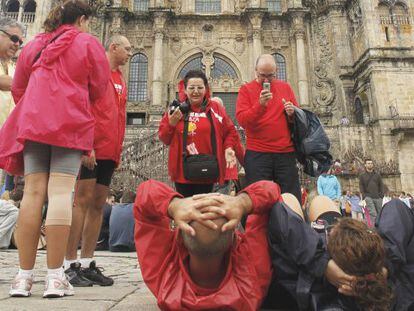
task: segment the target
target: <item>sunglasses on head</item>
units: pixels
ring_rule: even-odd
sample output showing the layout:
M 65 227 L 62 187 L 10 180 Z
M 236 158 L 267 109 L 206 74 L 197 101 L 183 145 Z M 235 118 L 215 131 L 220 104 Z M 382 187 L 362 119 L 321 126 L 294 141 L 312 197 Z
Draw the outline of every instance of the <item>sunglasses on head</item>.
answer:
M 0 30 L 0 31 L 7 35 L 12 42 L 15 43 L 19 43 L 20 47 L 23 43 L 23 41 L 19 38 L 20 37 L 16 35 L 12 35 L 5 31 L 1 29 Z

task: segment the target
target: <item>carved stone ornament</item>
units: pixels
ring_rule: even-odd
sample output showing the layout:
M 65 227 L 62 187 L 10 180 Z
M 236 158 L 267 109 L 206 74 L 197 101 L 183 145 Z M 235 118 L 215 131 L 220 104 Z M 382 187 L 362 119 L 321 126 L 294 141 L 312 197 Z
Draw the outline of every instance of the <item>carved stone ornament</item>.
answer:
M 234 51 L 239 55 L 243 54 L 243 53 L 245 49 L 245 44 L 244 39 L 242 35 L 236 35 L 236 37 L 234 41 Z
M 353 35 L 355 35 L 361 26 L 362 24 L 362 12 L 360 7 L 358 1 L 354 0 L 349 8 L 348 13 L 348 17 L 351 23 L 351 24 Z
M 182 44 L 182 43 L 179 37 L 173 37 L 171 40 L 171 48 L 175 55 L 179 54 L 181 52 Z
M 319 56 L 319 61 L 315 67 L 315 71 L 314 72 L 316 77 L 315 88 L 316 90 L 314 100 L 314 105 L 317 110 L 317 112 L 323 115 L 331 114 L 334 109 L 334 101 L 336 96 L 335 91 L 335 83 L 328 73 L 331 69 L 332 57 L 332 53 L 328 39 L 326 35 L 326 27 L 324 18 L 319 18 L 317 22 L 317 30 L 316 28 L 318 42 Z
M 248 1 L 246 0 L 235 0 L 234 3 L 234 9 L 236 13 L 239 13 L 244 12 L 247 7 L 247 5 Z
M 201 61 L 205 69 L 205 73 L 208 79 L 209 78 L 211 77 L 211 69 L 214 64 L 213 49 L 205 49 L 203 52 L 203 56 Z

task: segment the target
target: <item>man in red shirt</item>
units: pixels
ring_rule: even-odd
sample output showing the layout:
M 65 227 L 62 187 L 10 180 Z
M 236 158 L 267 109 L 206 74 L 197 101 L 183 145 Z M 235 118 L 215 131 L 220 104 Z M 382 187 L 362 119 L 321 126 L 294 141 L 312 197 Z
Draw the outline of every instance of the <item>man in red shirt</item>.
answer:
M 106 41 L 105 46 L 107 56 L 111 69 L 111 76 L 106 93 L 99 101 L 94 103 L 93 112 L 95 119 L 95 126 L 94 149 L 90 155 L 82 157 L 82 164 L 76 188 L 75 201 L 70 235 L 65 260 L 65 271 L 71 284 L 75 286 L 91 286 L 95 284 L 103 286 L 109 286 L 113 284 L 113 279 L 103 275 L 93 258 L 94 253 L 102 222 L 104 204 L 109 192 L 109 187 L 114 170 L 120 163 L 120 158 L 125 131 L 126 85 L 119 67 L 126 64 L 132 53 L 132 48 L 127 38 L 116 34 Z M 77 250 L 80 239 L 82 242 L 80 264 L 77 260 Z
M 256 79 L 242 86 L 239 91 L 236 106 L 236 117 L 239 123 L 246 131 L 246 152 L 244 162 L 247 182 L 252 183 L 259 180 L 272 180 L 280 185 L 282 193 L 293 193 L 301 202 L 301 194 L 295 153 L 288 125 L 294 116 L 294 106 L 298 106 L 293 92 L 288 83 L 276 79 L 276 64 L 273 56 L 265 53 L 257 59 L 255 71 Z
M 272 275 L 267 238 L 267 227 L 270 209 L 281 197 L 278 185 L 269 181 L 260 181 L 249 186 L 235 197 L 219 194 L 207 194 L 184 198 L 171 188 L 160 182 L 151 180 L 141 184 L 138 188 L 134 207 L 135 227 L 135 242 L 142 275 L 146 284 L 157 299 L 158 306 L 163 310 L 257 310 L 266 294 Z M 244 234 L 235 229 L 242 216 L 250 213 Z M 170 224 L 173 219 L 178 230 L 172 230 Z

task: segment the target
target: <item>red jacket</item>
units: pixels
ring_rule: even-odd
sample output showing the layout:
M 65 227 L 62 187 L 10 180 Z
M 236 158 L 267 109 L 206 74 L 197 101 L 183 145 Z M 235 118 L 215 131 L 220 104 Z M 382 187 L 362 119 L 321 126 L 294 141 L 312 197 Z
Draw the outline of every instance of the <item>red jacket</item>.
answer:
M 294 105 L 298 106 L 293 92 L 290 86 L 285 82 L 278 80 L 271 80 L 271 90 L 273 97 L 268 103 L 266 107 L 262 107 L 259 102 L 260 93 L 263 89 L 261 84 L 254 80 L 240 87 L 236 105 L 236 117 L 239 123 L 246 131 L 246 149 L 259 152 L 270 152 L 279 153 L 294 152 L 294 147 L 291 138 L 287 120 L 284 110 L 284 106 L 282 100 L 291 101 Z
M 206 113 L 211 111 L 211 114 L 215 131 L 217 151 L 217 157 L 220 173 L 219 181 L 222 185 L 224 181 L 226 167 L 225 154 L 225 149 L 229 147 L 233 147 L 235 141 L 238 134 L 236 131 L 233 123 L 226 113 L 225 109 L 219 104 L 214 101 L 209 100 L 206 109 Z M 175 127 L 169 124 L 168 116 L 166 111 L 161 121 L 159 127 L 159 138 L 164 144 L 169 146 L 169 154 L 168 169 L 170 177 L 173 182 L 184 179 L 183 168 L 182 150 L 184 121 L 182 118 Z M 195 183 L 189 181 L 187 183 Z
M 157 299 L 158 306 L 163 310 L 230 310 L 247 311 L 259 309 L 262 301 L 265 296 L 272 277 L 272 267 L 268 248 L 267 235 L 267 228 L 270 209 L 276 201 L 280 200 L 280 190 L 277 184 L 269 181 L 259 181 L 242 190 L 249 195 L 253 203 L 253 214 L 248 219 L 245 233 L 235 232 L 234 244 L 229 255 L 229 261 L 226 275 L 218 289 L 209 289 L 201 288 L 192 282 L 185 263 L 189 253 L 183 245 L 179 230 L 171 231 L 169 227 L 170 219 L 167 214 L 168 205 L 174 197 L 182 197 L 178 193 L 161 182 L 151 180 L 140 184 L 138 188 L 134 207 L 135 227 L 135 242 L 143 279 L 148 287 Z
M 90 34 L 80 32 L 75 26 L 64 25 L 51 33 L 42 33 L 24 47 L 19 57 L 12 86 L 12 92 L 16 105 L 0 132 L 0 167 L 13 174 L 23 175 L 23 168 L 22 152 L 26 140 L 34 141 L 51 145 L 87 151 L 92 149 L 94 136 L 94 117 L 91 110 L 91 103 L 104 95 L 109 78 L 109 64 L 103 48 L 97 39 Z M 59 33 L 63 33 L 43 50 L 39 59 L 33 64 L 36 55 L 47 43 Z
M 125 132 L 126 118 L 126 101 L 127 95 L 125 82 L 120 71 L 115 71 L 120 75 L 121 79 L 123 93 L 119 94 L 115 88 L 112 76 L 108 83 L 105 95 L 93 105 L 93 113 L 95 117 L 94 148 L 96 159 L 101 160 L 111 160 L 119 164 Z

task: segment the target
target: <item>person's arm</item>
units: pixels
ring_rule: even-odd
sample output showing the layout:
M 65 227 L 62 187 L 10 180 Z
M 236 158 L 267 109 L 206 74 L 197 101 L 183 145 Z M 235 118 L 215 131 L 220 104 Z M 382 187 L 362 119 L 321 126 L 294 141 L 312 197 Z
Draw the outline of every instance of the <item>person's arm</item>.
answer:
M 414 235 L 414 218 L 413 214 L 405 204 L 405 203 L 398 199 L 393 199 L 384 205 L 377 219 L 376 224 L 377 230 L 384 242 L 389 263 L 388 269 L 391 275 L 398 274 L 400 270 L 407 262 L 407 247 L 409 244 L 410 239 L 412 239 Z
M 288 98 L 286 98 L 284 103 L 286 112 L 288 114 L 287 119 L 289 123 L 293 123 L 295 115 L 294 112 L 294 108 L 292 112 L 292 113 L 289 114 L 288 111 L 292 110 L 287 107 L 286 103 L 291 103 L 292 105 L 297 107 L 300 108 L 300 106 L 297 101 L 294 93 L 290 85 L 287 85 L 287 88 Z
M 169 124 L 168 110 L 163 116 L 160 122 L 158 132 L 159 139 L 166 145 L 170 145 L 175 133 L 176 126 L 173 126 Z
M 362 174 L 359 178 L 359 187 L 362 198 L 365 198 L 366 189 L 365 188 L 363 177 L 363 176 Z
M 18 57 L 15 71 L 14 76 L 12 83 L 11 90 L 13 99 L 16 106 L 25 92 L 27 85 L 29 81 L 33 59 L 29 59 L 28 55 L 28 50 L 32 47 L 32 43 L 28 43 L 23 49 Z
M 339 181 L 336 177 L 337 186 L 337 190 L 336 197 L 338 200 L 341 196 L 341 186 Z
M 158 293 L 158 284 L 159 274 L 162 268 L 164 261 L 172 247 L 174 232 L 169 229 L 170 221 L 167 212 L 170 203 L 173 198 L 179 196 L 173 189 L 162 183 L 154 180 L 150 180 L 140 184 L 137 190 L 137 194 L 134 206 L 135 230 L 134 236 L 136 248 L 144 281 L 156 297 Z
M 321 177 L 318 177 L 317 182 L 317 191 L 319 195 L 324 195 L 322 184 L 322 180 Z
M 247 128 L 252 126 L 256 123 L 258 118 L 265 112 L 266 108 L 265 106 L 260 105 L 258 98 L 255 102 L 251 102 L 248 91 L 246 86 L 242 86 L 239 91 L 236 104 L 236 118 L 238 122 L 243 128 Z
M 11 91 L 12 79 L 10 76 L 6 75 L 0 75 L 0 91 Z
M 106 56 L 105 51 L 101 44 L 100 44 L 96 38 L 92 37 L 87 45 L 88 51 L 87 58 L 88 56 L 89 75 L 88 79 L 89 89 L 89 95 L 91 102 L 94 102 L 100 98 L 105 95 L 108 85 L 110 78 L 110 71 L 109 62 Z

